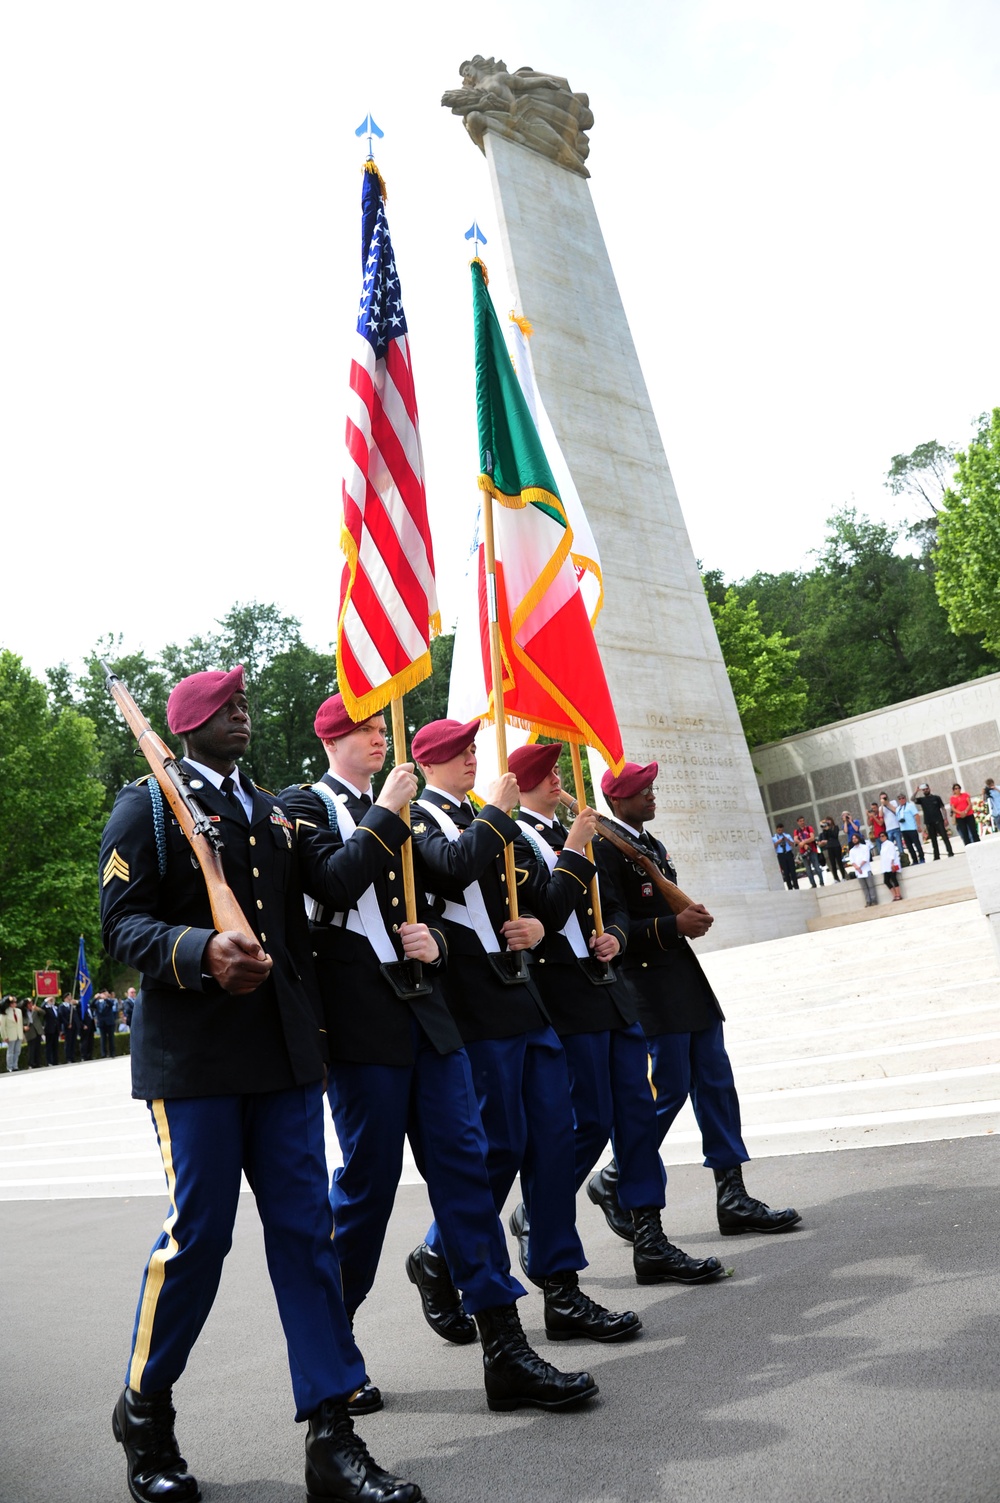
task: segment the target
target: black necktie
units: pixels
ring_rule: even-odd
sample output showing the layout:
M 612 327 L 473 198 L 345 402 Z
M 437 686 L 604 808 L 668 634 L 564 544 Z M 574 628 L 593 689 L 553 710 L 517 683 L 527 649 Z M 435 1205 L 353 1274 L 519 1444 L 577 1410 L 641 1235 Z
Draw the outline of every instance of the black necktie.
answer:
M 237 813 L 246 822 L 247 816 L 242 803 L 236 793 L 234 780 L 229 776 L 225 776 L 221 785 L 221 792 Z

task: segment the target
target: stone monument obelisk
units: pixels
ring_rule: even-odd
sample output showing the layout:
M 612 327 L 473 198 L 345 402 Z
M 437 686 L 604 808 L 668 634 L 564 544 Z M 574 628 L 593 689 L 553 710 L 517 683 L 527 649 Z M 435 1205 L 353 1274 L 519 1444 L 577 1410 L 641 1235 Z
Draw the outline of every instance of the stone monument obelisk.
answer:
M 510 285 L 521 311 L 533 324 L 532 354 L 538 386 L 600 549 L 606 599 L 596 631 L 630 761 L 659 761 L 656 829 L 675 859 L 682 888 L 711 908 L 718 921 L 700 947 L 728 946 L 802 931 L 816 904 L 809 894 L 784 892 L 751 760 L 691 544 L 588 186 L 586 130 L 594 123 L 587 95 L 572 93 L 566 80 L 526 68 L 510 73 L 503 62 L 477 57 L 461 65 L 463 87 L 445 93 L 442 103 L 460 116 L 489 163 Z

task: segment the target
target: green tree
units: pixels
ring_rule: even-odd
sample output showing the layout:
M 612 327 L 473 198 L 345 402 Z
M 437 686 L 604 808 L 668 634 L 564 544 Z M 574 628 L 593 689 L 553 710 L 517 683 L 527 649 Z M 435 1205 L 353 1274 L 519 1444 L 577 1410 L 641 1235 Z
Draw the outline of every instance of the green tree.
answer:
M 85 661 L 86 672 L 75 687 L 75 702 L 94 726 L 98 759 L 98 773 L 105 790 L 105 810 L 108 814 L 120 789 L 149 770 L 130 730 L 107 689 L 102 660 L 107 661 L 113 672 L 120 677 L 153 727 L 179 755 L 180 745 L 166 730 L 166 703 L 170 682 L 161 668 L 142 651 L 124 652 L 122 636 L 103 638 Z
M 934 440 L 917 445 L 910 454 L 894 455 L 884 483 L 894 495 L 915 501 L 922 513 L 907 529 L 908 535 L 919 542 L 925 554 L 930 552 L 935 542 L 938 517 L 943 505 L 943 495 L 954 469 L 955 450 Z
M 953 632 L 978 635 L 987 651 L 1000 655 L 1000 406 L 980 417 L 977 435 L 966 451 L 956 454 L 955 487 L 945 490 L 934 556 L 937 594 Z
M 45 684 L 34 678 L 16 654 L 0 649 L 0 889 L 4 899 L 0 916 L 0 951 L 3 961 L 3 986 L 27 995 L 32 983 L 32 972 L 50 965 L 60 970 L 63 985 L 73 985 L 79 935 L 83 933 L 91 966 L 96 970 L 104 960 L 100 942 L 97 872 L 103 798 L 93 724 L 74 708 L 50 708 Z
M 797 671 L 798 653 L 780 632 L 766 633 L 755 602 L 742 603 L 736 590 L 728 589 L 721 604 L 709 603 L 745 736 L 750 746 L 779 739 L 800 727 L 807 696 L 807 684 Z

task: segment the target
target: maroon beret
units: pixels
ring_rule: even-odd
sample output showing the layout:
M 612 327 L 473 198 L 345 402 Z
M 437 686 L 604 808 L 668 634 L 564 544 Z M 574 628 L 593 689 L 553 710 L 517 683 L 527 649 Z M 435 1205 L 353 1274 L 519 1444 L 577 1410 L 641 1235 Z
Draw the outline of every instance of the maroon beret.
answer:
M 324 741 L 331 741 L 339 739 L 353 731 L 357 725 L 366 723 L 367 719 L 357 722 L 352 719 L 345 706 L 341 695 L 337 693 L 329 697 L 320 705 L 314 720 L 314 729 L 317 736 Z
M 227 672 L 216 670 L 200 672 L 184 678 L 172 689 L 167 702 L 167 723 L 171 732 L 180 735 L 200 727 L 228 702 L 233 695 L 245 691 L 244 668 L 240 665 Z
M 467 748 L 476 738 L 480 728 L 480 720 L 478 718 L 464 724 L 452 719 L 443 719 L 432 722 L 419 729 L 414 735 L 411 742 L 411 755 L 416 762 L 433 765 L 449 761 Z
M 627 799 L 651 786 L 658 774 L 658 763 L 654 761 L 644 766 L 631 762 L 626 762 L 622 770 L 617 776 L 609 769 L 605 771 L 601 781 L 601 789 L 606 798 Z
M 516 749 L 510 755 L 508 761 L 509 771 L 514 774 L 522 791 L 535 788 L 550 774 L 557 763 L 562 750 L 562 743 L 526 745 Z

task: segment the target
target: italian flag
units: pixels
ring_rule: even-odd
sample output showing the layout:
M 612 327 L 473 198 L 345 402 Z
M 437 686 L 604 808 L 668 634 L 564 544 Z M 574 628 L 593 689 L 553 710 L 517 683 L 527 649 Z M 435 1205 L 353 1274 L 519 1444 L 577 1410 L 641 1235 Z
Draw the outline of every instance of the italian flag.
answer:
M 616 772 L 625 763 L 620 731 L 573 558 L 574 535 L 488 293 L 483 265 L 477 259 L 472 266 L 480 472 L 478 483 L 487 505 L 496 500 L 495 519 L 497 606 L 503 661 L 503 708 L 506 720 L 526 730 L 593 747 Z M 491 720 L 496 715 L 490 684 L 489 619 L 484 551 L 480 541 L 477 549 L 478 663 L 466 642 L 462 655 L 456 640 L 456 657 L 473 671 L 464 679 L 468 702 L 481 701 L 470 713 Z

